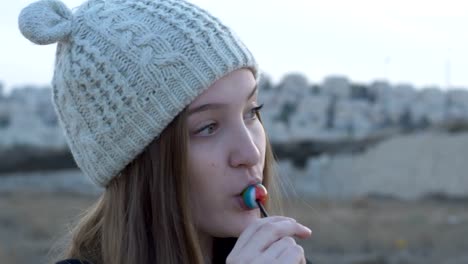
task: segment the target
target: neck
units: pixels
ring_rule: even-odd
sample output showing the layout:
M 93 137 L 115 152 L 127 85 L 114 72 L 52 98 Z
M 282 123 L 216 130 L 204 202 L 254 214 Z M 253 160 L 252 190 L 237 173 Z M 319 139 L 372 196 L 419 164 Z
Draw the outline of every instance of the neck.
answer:
M 201 250 L 204 257 L 204 263 L 207 264 L 211 264 L 213 255 L 212 248 L 213 250 L 213 237 L 211 237 L 211 236 L 201 232 L 199 232 L 198 237 L 199 237 L 200 245 Z

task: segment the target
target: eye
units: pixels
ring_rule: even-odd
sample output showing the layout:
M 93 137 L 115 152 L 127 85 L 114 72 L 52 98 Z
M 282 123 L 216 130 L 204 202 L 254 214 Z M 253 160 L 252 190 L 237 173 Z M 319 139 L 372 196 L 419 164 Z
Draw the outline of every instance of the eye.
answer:
M 196 135 L 207 136 L 214 134 L 215 130 L 216 132 L 217 124 L 215 123 L 211 123 L 201 128 L 196 131 L 195 132 Z
M 262 105 L 255 107 L 250 110 L 248 114 L 249 114 L 248 120 L 249 119 L 256 119 L 261 109 L 263 108 L 264 104 L 260 104 Z

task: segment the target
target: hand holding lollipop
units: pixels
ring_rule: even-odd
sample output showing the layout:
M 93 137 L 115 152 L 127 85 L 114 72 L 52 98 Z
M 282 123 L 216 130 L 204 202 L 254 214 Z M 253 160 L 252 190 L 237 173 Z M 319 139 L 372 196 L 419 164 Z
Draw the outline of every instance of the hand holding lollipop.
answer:
M 261 212 L 264 217 L 256 219 L 246 228 L 241 233 L 234 247 L 226 259 L 226 263 L 249 263 L 253 260 L 264 263 L 270 263 L 272 259 L 276 259 L 277 263 L 292 263 L 303 264 L 307 263 L 304 254 L 302 247 L 296 243 L 293 237 L 304 238 L 308 238 L 311 234 L 311 230 L 290 217 L 278 216 L 273 216 L 269 217 L 263 206 L 267 199 L 267 190 L 262 184 L 258 183 L 246 187 L 242 193 L 242 200 L 246 208 L 251 209 L 260 208 Z

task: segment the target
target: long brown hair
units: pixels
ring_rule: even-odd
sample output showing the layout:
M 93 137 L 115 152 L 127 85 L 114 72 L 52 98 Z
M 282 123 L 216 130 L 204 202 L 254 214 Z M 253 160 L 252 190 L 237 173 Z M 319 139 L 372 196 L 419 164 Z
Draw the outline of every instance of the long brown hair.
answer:
M 192 220 L 188 196 L 187 158 L 188 136 L 187 128 L 185 124 L 186 114 L 184 109 L 162 133 L 160 137 L 156 139 L 117 176 L 109 184 L 98 200 L 83 216 L 70 234 L 69 245 L 61 257 L 66 258 L 76 258 L 89 261 L 95 264 L 113 264 L 136 263 L 142 264 L 157 263 L 204 263 L 196 231 Z M 266 205 L 267 210 L 274 214 L 281 213 L 279 190 L 276 180 L 275 158 L 267 137 L 263 184 L 268 188 L 270 198 Z

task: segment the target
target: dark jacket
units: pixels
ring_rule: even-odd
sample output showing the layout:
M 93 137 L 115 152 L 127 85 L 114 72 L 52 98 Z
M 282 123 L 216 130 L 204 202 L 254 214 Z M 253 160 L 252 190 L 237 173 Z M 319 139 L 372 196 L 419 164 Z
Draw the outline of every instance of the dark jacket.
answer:
M 225 264 L 225 261 L 227 257 L 233 248 L 236 242 L 237 242 L 237 238 L 225 238 L 221 239 L 215 239 L 214 243 L 213 244 L 213 264 Z M 81 261 L 77 259 L 68 259 L 55 263 L 58 264 L 93 264 L 86 261 Z M 309 260 L 305 260 L 307 264 L 312 264 Z

